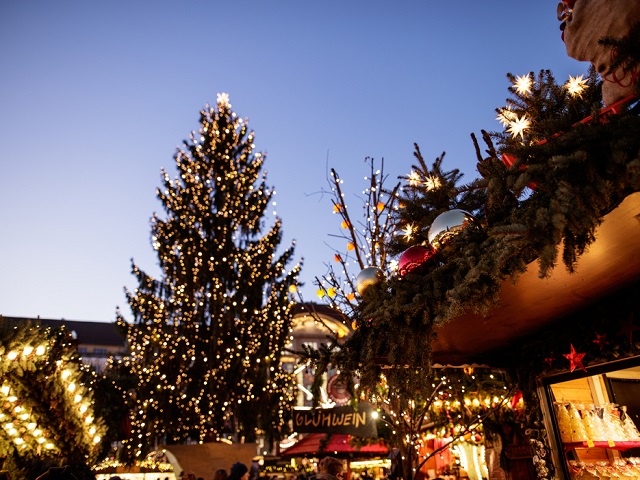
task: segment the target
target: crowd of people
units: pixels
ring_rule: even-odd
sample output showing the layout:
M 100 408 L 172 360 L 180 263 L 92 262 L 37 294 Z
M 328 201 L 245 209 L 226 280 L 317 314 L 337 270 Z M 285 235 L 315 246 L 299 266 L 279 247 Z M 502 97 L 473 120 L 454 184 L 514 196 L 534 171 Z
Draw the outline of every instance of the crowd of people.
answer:
M 228 473 L 226 469 L 216 469 L 213 473 L 213 480 L 258 480 L 259 474 L 259 467 L 255 461 L 250 468 L 243 463 L 237 461 L 231 467 Z M 317 473 L 310 476 L 308 480 L 343 480 L 343 462 L 337 458 L 331 457 L 324 457 L 318 464 Z M 68 465 L 63 467 L 52 467 L 44 474 L 38 477 L 36 480 L 74 480 L 77 478 L 72 474 Z M 197 477 L 194 473 L 188 472 L 183 472 L 179 475 L 178 480 L 209 480 L 202 477 Z M 121 480 L 120 476 L 113 476 L 108 480 Z
M 213 480 L 257 480 L 258 476 L 258 469 L 252 466 L 251 471 L 243 462 L 235 462 L 230 469 L 228 473 L 226 469 L 216 469 L 213 473 Z M 188 472 L 184 472 L 179 475 L 178 480 L 209 480 L 202 477 L 196 477 L 195 473 Z
M 229 471 L 225 469 L 217 469 L 213 471 L 213 480 L 258 480 L 259 474 L 259 468 L 256 462 L 252 463 L 251 468 L 240 462 L 236 462 L 231 467 Z M 309 477 L 308 480 L 343 480 L 343 462 L 337 458 L 329 457 L 324 457 L 318 464 L 317 472 Z M 202 477 L 197 477 L 194 473 L 182 472 L 177 480 L 209 480 Z

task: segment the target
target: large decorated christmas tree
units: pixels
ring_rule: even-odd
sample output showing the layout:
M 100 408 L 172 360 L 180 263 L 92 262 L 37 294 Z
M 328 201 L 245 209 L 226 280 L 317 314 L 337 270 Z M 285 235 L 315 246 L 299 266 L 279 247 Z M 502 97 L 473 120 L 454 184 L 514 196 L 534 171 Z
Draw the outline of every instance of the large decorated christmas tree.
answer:
M 174 156 L 178 175 L 175 179 L 163 171 L 163 186 L 156 191 L 166 215 L 154 215 L 152 222 L 152 238 L 161 270 L 161 278 L 153 278 L 134 265 L 133 270 L 139 285 L 127 295 L 134 318 L 131 324 L 120 314 L 118 322 L 126 331 L 132 355 L 125 363 L 138 380 L 132 392 L 132 436 L 125 444 L 131 452 L 142 450 L 154 444 L 213 439 L 230 436 L 239 440 L 254 441 L 259 428 L 276 438 L 285 424 L 290 377 L 279 369 L 280 354 L 288 341 L 292 315 L 292 304 L 288 296 L 296 281 L 301 266 L 289 267 L 294 251 L 293 245 L 278 255 L 282 232 L 280 219 L 267 228 L 264 216 L 274 191 L 265 184 L 266 174 L 262 173 L 265 155 L 254 151 L 254 133 L 249 131 L 247 121 L 233 113 L 227 94 L 219 94 L 216 107 L 207 107 L 200 112 L 200 127 Z

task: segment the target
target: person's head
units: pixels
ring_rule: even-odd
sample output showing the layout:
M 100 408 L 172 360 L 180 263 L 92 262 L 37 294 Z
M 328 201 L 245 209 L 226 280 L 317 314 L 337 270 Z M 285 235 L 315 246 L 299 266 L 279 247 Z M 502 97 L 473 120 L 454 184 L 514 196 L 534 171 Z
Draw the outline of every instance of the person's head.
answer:
M 318 471 L 321 473 L 327 473 L 338 477 L 342 476 L 343 465 L 342 461 L 336 458 L 332 457 L 324 457 L 318 464 Z
M 228 477 L 227 472 L 225 469 L 217 469 L 214 473 L 214 475 L 213 480 L 227 480 Z
M 230 470 L 230 474 L 228 478 L 234 480 L 248 480 L 249 474 L 248 467 L 244 464 L 240 462 L 235 462 L 232 466 Z

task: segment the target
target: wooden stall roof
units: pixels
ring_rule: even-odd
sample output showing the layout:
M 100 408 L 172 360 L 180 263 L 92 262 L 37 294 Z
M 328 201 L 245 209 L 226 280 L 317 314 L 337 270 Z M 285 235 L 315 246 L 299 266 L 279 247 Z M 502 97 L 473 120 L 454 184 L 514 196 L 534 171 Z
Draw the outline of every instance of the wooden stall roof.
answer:
M 351 436 L 344 434 L 336 434 L 328 435 L 324 433 L 311 433 L 292 446 L 281 452 L 281 457 L 285 458 L 292 457 L 306 457 L 304 456 L 318 457 L 329 455 L 340 457 L 358 458 L 382 456 L 386 458 L 389 452 L 388 448 L 381 442 L 368 445 L 363 445 L 359 447 L 351 445 Z
M 613 211 L 606 216 L 596 232 L 596 240 L 578 260 L 575 273 L 569 273 L 563 264 L 558 264 L 549 278 L 538 278 L 538 265 L 534 261 L 514 285 L 510 279 L 503 283 L 499 304 L 486 315 L 466 314 L 451 320 L 438 330 L 438 336 L 433 345 L 434 361 L 441 364 L 459 365 L 483 362 L 491 352 L 505 348 L 533 334 L 538 330 L 579 309 L 605 295 L 640 280 L 640 192 L 629 196 Z

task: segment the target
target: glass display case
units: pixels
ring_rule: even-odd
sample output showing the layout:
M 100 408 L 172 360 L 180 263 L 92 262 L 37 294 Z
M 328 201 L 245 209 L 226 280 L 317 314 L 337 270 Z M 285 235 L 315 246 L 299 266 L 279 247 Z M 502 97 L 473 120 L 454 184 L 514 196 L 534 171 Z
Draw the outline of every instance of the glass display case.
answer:
M 623 479 L 640 478 L 640 356 L 590 367 L 586 371 L 580 370 L 539 379 L 539 392 L 546 425 L 559 476 L 572 480 Z

